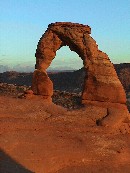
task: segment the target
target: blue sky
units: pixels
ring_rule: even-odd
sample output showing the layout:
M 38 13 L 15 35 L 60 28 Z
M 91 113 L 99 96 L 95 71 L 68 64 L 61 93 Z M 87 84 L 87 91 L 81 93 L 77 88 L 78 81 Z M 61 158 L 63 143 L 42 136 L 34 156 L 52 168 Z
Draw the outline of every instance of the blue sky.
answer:
M 91 35 L 96 41 L 99 46 L 99 49 L 105 52 L 109 55 L 110 59 L 113 63 L 117 63 L 130 62 L 130 0 L 0 0 L 0 61 L 0 65 L 17 66 L 15 65 L 28 66 L 26 65 L 33 66 L 35 63 L 35 53 L 38 41 L 47 28 L 48 24 L 60 21 L 73 22 L 80 23 L 88 25 L 92 28 L 92 33 Z M 68 47 L 63 47 L 58 51 L 55 59 L 52 63 L 51 67 L 57 68 L 59 66 L 70 66 L 73 68 L 79 68 L 82 66 L 82 62 L 76 53 L 70 51 Z

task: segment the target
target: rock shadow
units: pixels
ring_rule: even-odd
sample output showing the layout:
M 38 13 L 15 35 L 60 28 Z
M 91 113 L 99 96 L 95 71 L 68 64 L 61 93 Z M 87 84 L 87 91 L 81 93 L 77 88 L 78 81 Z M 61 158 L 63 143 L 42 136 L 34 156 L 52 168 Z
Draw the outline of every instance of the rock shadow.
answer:
M 13 159 L 6 153 L 2 150 L 0 148 L 0 173 L 35 173 L 31 171 L 26 168 L 19 163 L 18 163 Z

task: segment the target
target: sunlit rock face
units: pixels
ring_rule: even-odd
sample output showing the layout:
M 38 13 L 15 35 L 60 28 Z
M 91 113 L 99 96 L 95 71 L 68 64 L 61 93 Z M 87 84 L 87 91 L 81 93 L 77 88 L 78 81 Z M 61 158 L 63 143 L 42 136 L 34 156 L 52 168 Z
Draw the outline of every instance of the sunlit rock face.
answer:
M 86 101 L 99 101 L 103 102 L 122 103 L 126 103 L 126 96 L 123 88 L 118 78 L 115 70 L 113 65 L 110 61 L 108 55 L 103 52 L 99 50 L 95 40 L 90 36 L 91 32 L 91 28 L 89 26 L 76 23 L 64 22 L 57 22 L 49 25 L 46 31 L 41 38 L 38 43 L 36 53 L 36 70 L 34 74 L 34 78 L 32 88 L 35 94 L 51 97 L 53 89 L 49 78 L 46 74 L 46 79 L 38 74 L 46 73 L 47 68 L 49 67 L 56 54 L 56 51 L 62 47 L 68 45 L 71 50 L 76 52 L 80 56 L 83 61 L 84 66 L 86 70 L 86 76 L 84 80 L 84 85 L 82 93 L 82 103 L 86 104 Z

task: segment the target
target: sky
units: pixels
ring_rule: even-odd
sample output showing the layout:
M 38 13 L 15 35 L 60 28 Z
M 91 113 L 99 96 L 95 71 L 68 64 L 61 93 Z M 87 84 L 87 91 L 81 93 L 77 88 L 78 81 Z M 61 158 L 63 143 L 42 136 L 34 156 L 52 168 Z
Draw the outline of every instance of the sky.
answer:
M 90 26 L 92 31 L 91 35 L 96 41 L 99 47 L 99 49 L 107 53 L 110 59 L 114 63 L 121 63 L 130 62 L 130 0 L 0 0 L 0 65 L 4 65 L 10 67 L 25 68 L 29 66 L 34 67 L 35 61 L 35 53 L 37 46 L 38 41 L 47 28 L 49 23 L 60 22 L 70 22 L 79 23 Z M 82 61 L 75 52 L 71 52 L 68 47 L 63 47 L 56 52 L 56 56 L 51 65 L 52 68 L 56 68 L 64 66 L 78 69 L 82 67 Z

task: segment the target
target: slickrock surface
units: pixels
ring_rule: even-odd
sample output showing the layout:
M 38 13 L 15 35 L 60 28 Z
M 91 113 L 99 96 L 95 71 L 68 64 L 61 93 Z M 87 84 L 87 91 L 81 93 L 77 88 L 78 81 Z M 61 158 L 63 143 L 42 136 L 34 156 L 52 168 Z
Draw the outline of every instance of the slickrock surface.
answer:
M 64 108 L 53 104 L 54 103 L 45 103 L 43 99 L 18 99 L 5 96 L 0 96 L 0 172 L 3 173 L 53 173 L 73 173 L 71 172 L 80 173 L 108 173 L 112 172 L 125 173 L 130 173 L 130 125 L 127 120 L 121 123 L 119 128 L 113 128 L 98 126 L 96 122 L 108 114 L 107 109 L 105 108 L 90 106 L 83 107 L 78 110 L 68 111 Z

